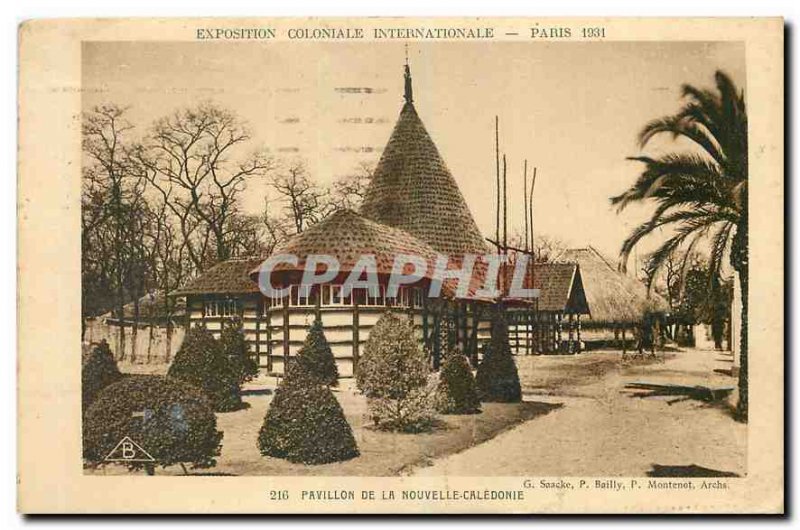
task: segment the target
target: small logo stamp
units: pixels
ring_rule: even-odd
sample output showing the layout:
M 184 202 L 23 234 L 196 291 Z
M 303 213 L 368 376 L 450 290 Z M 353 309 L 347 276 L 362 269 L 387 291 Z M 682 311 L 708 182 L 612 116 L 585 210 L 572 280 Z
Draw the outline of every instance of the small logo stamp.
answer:
M 139 445 L 126 435 L 105 458 L 105 461 L 112 462 L 155 462 L 155 459 Z

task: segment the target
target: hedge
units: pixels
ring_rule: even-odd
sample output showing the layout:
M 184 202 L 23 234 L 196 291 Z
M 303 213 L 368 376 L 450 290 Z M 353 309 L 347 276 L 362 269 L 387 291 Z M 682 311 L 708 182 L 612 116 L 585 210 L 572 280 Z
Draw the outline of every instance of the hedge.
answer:
M 420 346 L 408 318 L 388 311 L 378 321 L 371 331 L 356 370 L 357 387 L 368 399 L 369 412 L 374 424 L 382 429 L 409 432 L 417 432 L 430 429 L 433 424 L 432 390 L 429 386 L 429 377 L 428 357 Z
M 111 384 L 118 381 L 123 377 L 119 370 L 109 346 L 106 340 L 103 340 L 90 350 L 82 359 L 81 381 L 82 399 L 82 409 L 85 414 L 88 407 L 102 389 Z
M 208 399 L 200 390 L 184 382 L 163 376 L 131 375 L 103 389 L 86 412 L 83 427 L 83 452 L 85 460 L 90 464 L 99 465 L 107 463 L 107 457 L 120 456 L 112 453 L 126 436 L 153 458 L 153 462 L 129 462 L 128 467 L 132 469 L 146 468 L 150 473 L 157 464 L 164 467 L 176 464 L 188 464 L 194 468 L 207 468 L 216 465 L 215 457 L 220 454 L 222 433 L 216 430 L 216 417 Z M 137 459 L 146 455 L 138 454 Z
M 191 329 L 187 334 L 168 371 L 168 376 L 188 383 L 201 389 L 208 396 L 215 411 L 224 412 L 240 409 L 243 405 L 240 392 L 240 374 L 225 354 L 220 343 L 205 326 L 199 325 Z
M 220 345 L 224 354 L 228 359 L 232 366 L 234 372 L 237 376 L 239 386 L 254 379 L 258 375 L 259 369 L 258 363 L 255 357 L 250 354 L 249 347 L 246 341 L 243 329 L 242 320 L 237 317 L 224 322 L 219 341 Z
M 303 345 L 297 355 L 296 359 L 306 372 L 322 384 L 329 386 L 338 386 L 338 369 L 330 346 L 324 334 L 322 324 L 319 319 L 315 319 L 308 331 Z

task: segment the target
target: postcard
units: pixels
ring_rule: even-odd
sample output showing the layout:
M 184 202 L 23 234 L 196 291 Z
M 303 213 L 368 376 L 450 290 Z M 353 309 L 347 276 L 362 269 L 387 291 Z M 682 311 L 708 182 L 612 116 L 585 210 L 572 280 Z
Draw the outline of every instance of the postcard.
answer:
M 490 18 L 33 19 L 19 26 L 18 305 L 18 510 L 23 513 L 364 514 L 782 513 L 784 509 L 784 196 L 783 19 Z

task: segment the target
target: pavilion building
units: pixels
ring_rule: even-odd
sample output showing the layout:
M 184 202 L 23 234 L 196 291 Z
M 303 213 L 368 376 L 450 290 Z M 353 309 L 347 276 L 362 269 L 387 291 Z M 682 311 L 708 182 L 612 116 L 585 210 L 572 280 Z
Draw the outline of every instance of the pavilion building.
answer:
M 406 64 L 403 108 L 374 172 L 359 213 L 342 209 L 292 238 L 272 253 L 297 256 L 297 264 L 276 266 L 270 278 L 274 287 L 288 287 L 288 295 L 276 300 L 261 293 L 257 283 L 261 259 L 231 260 L 217 265 L 173 294 L 186 297 L 190 325 L 203 321 L 214 333 L 219 331 L 224 320 L 238 315 L 243 320 L 247 340 L 262 366 L 272 373 L 281 373 L 289 359 L 297 353 L 313 320 L 319 317 L 343 377 L 352 374 L 372 327 L 388 308 L 408 314 L 424 347 L 430 352 L 433 367 L 437 369 L 444 349 L 458 349 L 477 363 L 482 344 L 488 341 L 491 315 L 500 300 L 474 296 L 485 280 L 485 263 L 477 262 L 467 296 L 461 298 L 448 282 L 439 297 L 428 298 L 433 264 L 439 254 L 449 256 L 449 268 L 458 268 L 465 255 L 483 256 L 491 252 L 480 232 L 458 186 L 414 107 L 410 70 Z M 577 352 L 580 346 L 580 328 L 571 317 L 589 312 L 578 264 L 536 264 L 530 277 L 533 287 L 540 289 L 540 304 L 533 300 L 509 300 L 509 327 L 513 350 L 517 353 Z M 396 255 L 415 255 L 430 263 L 426 275 L 413 284 L 403 286 L 395 297 L 387 297 L 388 278 Z M 375 255 L 379 285 L 377 292 L 357 289 L 345 297 L 341 286 L 362 255 Z M 339 276 L 313 288 L 300 283 L 307 256 L 320 254 L 334 256 L 340 264 Z M 573 346 L 563 347 L 568 339 Z

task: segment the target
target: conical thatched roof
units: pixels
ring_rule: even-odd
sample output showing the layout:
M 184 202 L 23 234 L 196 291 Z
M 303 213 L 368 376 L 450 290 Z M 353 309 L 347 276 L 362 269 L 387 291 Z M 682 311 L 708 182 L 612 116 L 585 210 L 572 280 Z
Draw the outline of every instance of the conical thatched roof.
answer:
M 590 245 L 586 248 L 570 249 L 566 251 L 559 257 L 559 261 L 577 263 L 580 267 L 585 292 L 591 312 L 591 322 L 602 324 L 625 323 L 639 323 L 646 312 L 667 310 L 667 304 L 660 296 L 652 292 L 648 294 L 646 287 L 639 281 L 619 271 L 615 265 Z
M 273 268 L 275 272 L 301 272 L 304 268 L 307 256 L 314 254 L 333 256 L 338 260 L 342 273 L 348 273 L 352 270 L 362 255 L 375 255 L 378 275 L 391 273 L 395 257 L 401 254 L 419 256 L 428 261 L 428 268 L 431 272 L 436 258 L 436 253 L 429 245 L 403 230 L 378 223 L 368 219 L 350 210 L 340 210 L 324 220 L 292 238 L 286 243 L 274 251 L 273 255 L 280 254 L 290 254 L 298 257 L 298 266 L 282 263 Z M 410 264 L 405 272 L 412 272 Z M 257 267 L 252 273 L 259 272 Z
M 431 245 L 437 251 L 455 256 L 467 253 L 484 254 L 487 248 L 455 180 L 446 166 L 408 96 L 407 100 L 376 168 L 361 209 L 363 215 L 375 221 L 405 230 Z

